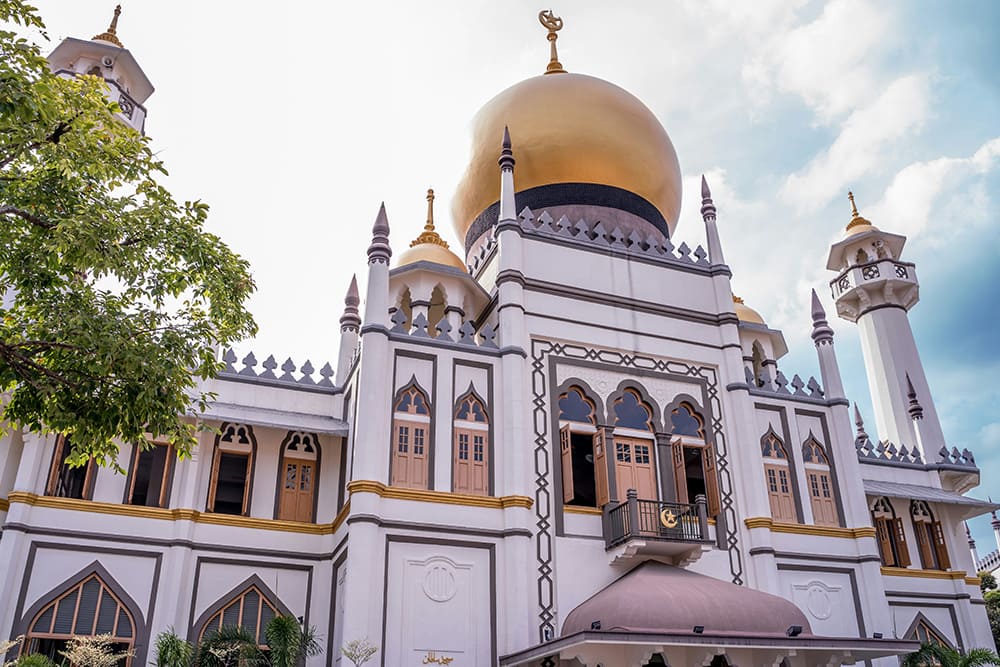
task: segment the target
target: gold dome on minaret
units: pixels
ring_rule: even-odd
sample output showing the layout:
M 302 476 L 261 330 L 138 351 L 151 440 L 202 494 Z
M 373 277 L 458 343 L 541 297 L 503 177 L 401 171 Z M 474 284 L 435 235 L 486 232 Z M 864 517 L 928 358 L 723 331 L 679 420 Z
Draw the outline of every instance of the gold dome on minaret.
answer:
M 541 21 L 548 29 L 551 54 L 548 72 L 513 85 L 486 103 L 474 118 L 471 158 L 467 170 L 458 187 L 452 206 L 456 232 L 463 244 L 475 218 L 499 199 L 500 175 L 497 159 L 505 126 L 509 128 L 516 165 L 514 179 L 517 192 L 540 186 L 563 183 L 599 184 L 619 188 L 643 198 L 661 213 L 671 234 L 676 226 L 681 202 L 681 175 L 677 156 L 671 140 L 656 116 L 637 98 L 620 87 L 598 78 L 564 71 L 556 55 L 553 25 L 563 25 L 549 14 Z
M 426 261 L 453 267 L 467 272 L 466 265 L 449 247 L 436 231 L 433 212 L 433 204 L 435 197 L 433 189 L 427 189 L 427 219 L 423 230 L 415 240 L 411 242 L 410 247 L 400 255 L 397 263 L 399 267 L 422 261 Z

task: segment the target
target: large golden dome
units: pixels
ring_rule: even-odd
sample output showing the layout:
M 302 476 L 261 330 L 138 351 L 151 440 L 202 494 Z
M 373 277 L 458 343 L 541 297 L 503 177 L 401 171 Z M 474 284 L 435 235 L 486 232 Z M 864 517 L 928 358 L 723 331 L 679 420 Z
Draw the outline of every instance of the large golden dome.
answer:
M 641 197 L 660 213 L 671 234 L 675 228 L 681 203 L 681 174 L 675 150 L 664 128 L 653 114 L 640 100 L 620 87 L 596 77 L 564 72 L 551 72 L 518 83 L 497 95 L 480 110 L 473 122 L 472 154 L 468 169 L 459 185 L 453 203 L 454 225 L 459 238 L 468 246 L 467 234 L 475 219 L 499 199 L 500 171 L 497 163 L 504 127 L 509 127 L 516 164 L 514 175 L 516 192 L 547 185 L 565 183 L 597 184 L 620 189 Z

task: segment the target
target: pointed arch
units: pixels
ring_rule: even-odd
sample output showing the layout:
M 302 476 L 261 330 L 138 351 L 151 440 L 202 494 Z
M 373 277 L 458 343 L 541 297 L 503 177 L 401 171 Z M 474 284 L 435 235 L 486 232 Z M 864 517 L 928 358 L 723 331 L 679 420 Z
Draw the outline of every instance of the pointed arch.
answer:
M 607 420 L 610 424 L 654 432 L 661 419 L 658 405 L 646 389 L 639 383 L 629 378 L 620 382 L 616 390 L 610 394 L 606 402 L 606 410 Z M 623 420 L 632 423 L 639 423 L 636 417 L 641 418 L 640 414 L 634 411 L 637 406 L 649 413 L 645 425 L 628 426 Z M 624 413 L 624 417 L 619 412 Z
M 585 381 L 577 378 L 568 378 L 555 389 L 556 403 L 554 409 L 560 421 L 577 421 L 562 416 L 563 411 L 560 403 L 570 391 L 576 392 L 580 397 L 593 410 L 592 419 L 587 421 L 595 426 L 607 424 L 604 411 L 604 403 L 597 392 Z
M 892 567 L 908 567 L 911 563 L 902 520 L 896 513 L 891 501 L 888 497 L 882 496 L 873 499 L 871 506 L 871 516 L 876 532 L 876 537 L 883 566 Z
M 288 431 L 281 443 L 276 489 L 274 517 L 278 519 L 305 522 L 315 522 L 321 466 L 321 447 L 317 434 L 303 431 Z
M 838 510 L 838 503 L 830 460 L 825 448 L 811 431 L 802 446 L 802 453 L 806 476 L 807 490 L 813 512 L 813 520 L 816 525 L 831 526 L 840 526 L 840 516 Z
M 237 626 L 242 627 L 255 636 L 260 647 L 266 648 L 266 638 L 264 634 L 268 622 L 276 616 L 295 616 L 292 612 L 263 580 L 257 575 L 251 575 L 207 608 L 189 630 L 189 641 L 196 646 L 207 632 L 225 626 Z
M 605 439 L 606 421 L 600 396 L 584 381 L 577 378 L 569 378 L 558 386 L 554 393 L 555 401 L 552 412 L 560 446 L 560 459 L 558 484 L 564 509 L 572 507 L 599 508 L 609 502 L 609 463 Z
M 432 337 L 437 337 L 438 333 L 436 327 L 445 316 L 448 302 L 447 290 L 439 281 L 431 291 L 427 314 L 428 326 L 428 334 Z
M 693 397 L 683 394 L 675 397 L 664 411 L 664 427 L 670 434 L 671 456 L 677 502 L 693 503 L 700 494 L 705 496 L 709 516 L 716 517 L 722 509 L 718 485 L 718 472 L 714 450 L 714 443 L 707 428 L 706 412 Z
M 945 536 L 941 522 L 936 519 L 928 503 L 923 500 L 911 500 L 910 511 L 912 526 L 917 539 L 917 544 L 923 568 L 931 570 L 947 570 L 951 567 Z
M 453 471 L 452 476 L 453 492 L 480 495 L 491 495 L 491 467 L 492 451 L 490 419 L 487 403 L 475 390 L 471 382 L 468 389 L 456 402 L 453 414 Z
M 212 472 L 206 511 L 227 514 L 248 516 L 252 494 L 257 448 L 257 441 L 251 425 L 231 422 L 223 422 L 215 438 Z
M 795 499 L 794 470 L 785 444 L 769 424 L 768 429 L 761 438 L 760 443 L 765 477 L 764 482 L 769 501 L 772 517 L 775 521 L 793 523 L 799 520 Z
M 758 339 L 754 339 L 751 348 L 751 369 L 753 373 L 755 386 L 759 387 L 763 385 L 763 381 L 762 377 L 766 356 L 762 345 Z
M 935 643 L 950 648 L 957 648 L 948 638 L 947 635 L 925 616 L 923 612 L 918 611 L 912 622 L 903 635 L 903 639 L 908 639 L 920 641 L 922 643 Z
M 43 653 L 59 663 L 61 659 L 59 653 L 72 636 L 90 636 L 109 633 L 122 649 L 134 651 L 134 656 L 125 665 L 144 665 L 148 645 L 148 630 L 140 608 L 132 598 L 98 560 L 90 564 L 52 589 L 31 606 L 16 625 L 14 636 L 25 635 L 21 649 L 22 653 Z
M 414 375 L 409 382 L 396 392 L 393 403 L 390 466 L 389 477 L 392 485 L 412 489 L 428 489 L 430 485 L 430 467 L 429 462 L 433 431 L 432 406 L 427 393 L 419 384 Z

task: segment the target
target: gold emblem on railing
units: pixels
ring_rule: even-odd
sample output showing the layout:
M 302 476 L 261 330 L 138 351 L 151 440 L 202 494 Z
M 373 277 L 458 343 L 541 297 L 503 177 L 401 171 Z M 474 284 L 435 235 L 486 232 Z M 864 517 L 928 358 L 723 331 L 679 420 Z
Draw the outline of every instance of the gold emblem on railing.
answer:
M 678 518 L 669 507 L 660 512 L 660 520 L 662 525 L 667 528 L 675 528 L 678 524 Z

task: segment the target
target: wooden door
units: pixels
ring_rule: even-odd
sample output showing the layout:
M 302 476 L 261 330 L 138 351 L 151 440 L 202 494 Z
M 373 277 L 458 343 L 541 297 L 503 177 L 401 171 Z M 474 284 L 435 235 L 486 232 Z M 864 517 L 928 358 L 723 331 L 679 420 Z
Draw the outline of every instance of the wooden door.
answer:
M 606 453 L 606 443 L 603 429 L 599 427 L 593 437 L 594 467 L 596 500 L 598 508 L 601 508 L 605 505 L 610 502 L 607 458 Z
M 791 489 L 788 466 L 777 463 L 764 463 L 765 477 L 772 517 L 775 521 L 784 522 L 796 522 L 797 519 Z
M 488 463 L 487 430 L 464 429 L 456 429 L 456 437 L 453 460 L 454 470 L 454 492 L 478 495 L 489 495 Z
M 702 451 L 702 461 L 707 501 L 707 513 L 709 517 L 714 517 L 718 515 L 721 509 L 720 504 L 720 497 L 718 487 L 718 481 L 716 464 L 713 445 L 707 442 Z
M 893 528 L 889 519 L 881 518 L 875 518 L 874 521 L 876 531 L 876 535 L 883 566 L 895 566 L 896 562 L 892 546 L 892 532 Z
M 573 473 L 572 448 L 571 443 L 571 434 L 569 424 L 560 428 L 559 436 L 560 442 L 563 501 L 565 503 L 570 503 L 575 496 L 575 489 Z
M 936 520 L 931 525 L 935 550 L 938 561 L 938 567 L 942 570 L 948 570 L 951 566 L 941 522 Z
M 427 489 L 428 464 L 426 452 L 427 425 L 422 423 L 396 421 L 395 436 L 393 444 L 392 473 L 392 485 L 406 488 L 421 489 Z
M 675 500 L 679 503 L 688 503 L 692 501 L 688 496 L 686 466 L 684 452 L 684 446 L 680 440 L 676 440 L 671 443 L 673 469 L 675 480 L 676 497 Z
M 654 445 L 652 441 L 615 437 L 615 459 L 616 479 L 619 495 L 623 497 L 628 489 L 635 489 L 639 498 L 653 500 L 658 499 L 656 488 Z
M 834 502 L 832 484 L 828 470 L 808 470 L 809 487 L 814 519 L 816 525 L 839 526 L 838 514 Z
M 911 562 L 902 521 L 899 517 L 892 519 L 892 523 L 896 552 L 896 565 L 900 567 L 909 567 Z
M 313 513 L 315 486 L 315 460 L 310 460 L 287 458 L 284 461 L 284 479 L 280 502 L 279 519 L 285 520 L 307 522 L 313 521 Z

